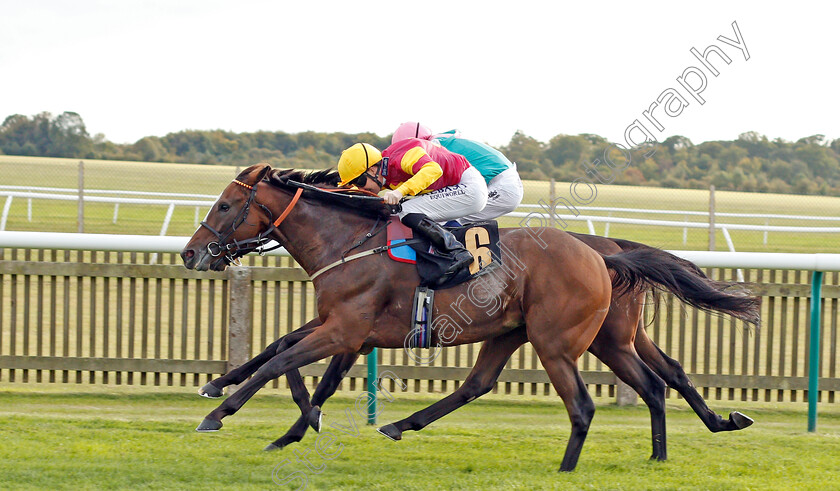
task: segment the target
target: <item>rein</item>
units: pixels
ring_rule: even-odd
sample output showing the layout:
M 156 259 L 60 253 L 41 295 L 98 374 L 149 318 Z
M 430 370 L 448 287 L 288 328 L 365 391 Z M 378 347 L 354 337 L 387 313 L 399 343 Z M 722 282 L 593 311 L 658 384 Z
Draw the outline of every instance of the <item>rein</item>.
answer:
M 265 248 L 265 244 L 272 240 L 269 236 L 289 215 L 298 202 L 303 192 L 303 188 L 298 188 L 289 204 L 277 219 L 263 232 L 252 238 L 239 241 L 233 241 L 228 244 L 224 244 L 236 231 L 238 227 L 245 223 L 253 202 L 267 214 L 270 220 L 274 215 L 266 206 L 256 201 L 257 184 L 252 186 L 237 180 L 232 181 L 250 191 L 250 195 L 245 205 L 235 219 L 229 232 L 222 234 L 204 221 L 199 224 L 206 228 L 216 236 L 217 240 L 208 244 L 207 249 L 211 256 L 218 257 L 223 255 L 228 264 L 239 264 L 238 259 L 251 252 L 258 251 L 261 255 L 267 252 L 281 247 L 279 244 L 270 248 Z

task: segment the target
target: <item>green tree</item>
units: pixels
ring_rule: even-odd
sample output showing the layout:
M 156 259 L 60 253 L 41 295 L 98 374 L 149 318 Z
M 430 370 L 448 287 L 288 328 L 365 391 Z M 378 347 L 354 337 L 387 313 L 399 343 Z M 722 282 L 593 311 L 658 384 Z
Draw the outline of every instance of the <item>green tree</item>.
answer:
M 541 169 L 541 164 L 543 157 L 543 144 L 537 140 L 527 135 L 520 131 L 516 131 L 511 140 L 507 146 L 501 148 L 501 150 L 511 161 L 516 162 L 522 174 L 535 175 L 541 176 L 545 179 L 545 175 Z
M 549 159 L 555 168 L 568 167 L 573 167 L 585 160 L 586 154 L 589 146 L 587 140 L 581 136 L 557 135 L 550 140 L 544 151 L 544 157 Z
M 157 162 L 161 162 L 166 160 L 167 153 L 159 137 L 144 137 L 132 145 L 132 150 L 136 152 L 142 161 Z

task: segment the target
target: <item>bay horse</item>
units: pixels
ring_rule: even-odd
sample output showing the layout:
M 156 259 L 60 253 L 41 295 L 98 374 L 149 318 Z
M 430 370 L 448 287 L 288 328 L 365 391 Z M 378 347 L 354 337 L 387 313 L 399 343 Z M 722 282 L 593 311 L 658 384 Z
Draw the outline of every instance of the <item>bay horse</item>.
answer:
M 333 355 L 367 352 L 374 347 L 400 348 L 409 331 L 410 297 L 418 278 L 412 267 L 371 255 L 348 263 L 343 260 L 357 241 L 374 230 L 387 209 L 379 202 L 362 201 L 360 209 L 347 209 L 307 195 L 294 179 L 306 180 L 301 173 L 273 171 L 267 164 L 258 164 L 243 171 L 223 192 L 181 254 L 187 268 L 199 270 L 223 270 L 234 259 L 272 238 L 283 246 L 310 276 L 320 272 L 314 283 L 321 326 L 261 366 L 250 380 L 206 416 L 197 429 L 204 431 L 218 430 L 224 417 L 234 413 L 267 382 L 289 371 Z M 577 358 L 591 345 L 609 310 L 612 287 L 633 292 L 653 284 L 667 284 L 672 271 L 657 263 L 657 256 L 642 248 L 610 255 L 600 254 L 564 232 L 550 228 L 539 230 L 540 241 L 535 240 L 532 230 L 508 229 L 501 232 L 502 264 L 520 264 L 521 271 L 511 270 L 483 295 L 499 300 L 501 308 L 489 312 L 480 306 L 458 300 L 467 293 L 469 283 L 438 292 L 439 315 L 471 319 L 447 344 L 454 345 L 493 339 L 523 327 L 569 414 L 572 430 L 560 468 L 561 472 L 575 469 L 595 408 L 576 366 Z M 371 246 L 384 245 L 384 236 L 373 236 Z M 738 308 L 747 309 L 755 306 L 748 301 Z
M 666 438 L 664 417 L 665 397 L 663 381 L 681 394 L 711 432 L 741 430 L 751 425 L 754 420 L 734 410 L 726 420 L 710 409 L 685 372 L 679 362 L 667 356 L 648 336 L 644 328 L 641 306 L 644 300 L 644 292 L 637 293 L 613 291 L 610 311 L 597 335 L 588 349 L 640 395 L 647 405 L 651 414 L 653 450 L 651 459 L 663 461 L 667 458 Z M 511 354 L 528 340 L 522 327 L 510 333 L 484 343 L 474 366 L 463 385 L 441 401 L 398 422 L 382 427 L 377 431 L 394 440 L 399 440 L 405 430 L 417 431 L 440 418 L 490 391 Z M 301 410 L 301 416 L 283 436 L 267 446 L 265 450 L 276 450 L 301 440 L 310 426 L 320 432 L 321 407 L 334 393 L 342 379 L 359 357 L 358 352 L 333 357 L 311 398 L 298 369 L 286 373 L 292 397 Z M 224 387 L 243 382 L 263 364 L 276 354 L 288 348 L 321 324 L 316 317 L 297 330 L 275 341 L 260 354 L 245 364 L 204 385 L 198 392 L 205 397 L 222 397 Z M 684 291 L 692 291 L 690 277 L 717 290 L 729 289 L 734 284 L 712 281 L 692 263 L 663 252 L 663 260 L 683 262 L 687 269 L 678 271 L 675 284 Z M 630 241 L 569 232 L 573 236 L 599 252 L 607 254 L 650 246 Z M 719 299 L 711 308 L 722 305 Z M 703 290 L 696 288 L 695 297 Z M 650 370 L 657 375 L 651 377 Z

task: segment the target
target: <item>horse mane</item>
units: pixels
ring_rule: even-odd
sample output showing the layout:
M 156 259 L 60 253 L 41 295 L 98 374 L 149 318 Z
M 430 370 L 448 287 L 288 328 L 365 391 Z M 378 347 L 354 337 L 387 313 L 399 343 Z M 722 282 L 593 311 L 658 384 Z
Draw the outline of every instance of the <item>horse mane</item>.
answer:
M 300 186 L 296 186 L 292 183 L 306 184 L 302 196 L 336 206 L 338 208 L 354 211 L 358 214 L 374 218 L 391 216 L 391 206 L 385 204 L 381 199 L 364 194 L 352 189 L 348 189 L 337 187 L 341 179 L 337 170 L 329 168 L 322 170 L 309 171 L 294 169 L 271 169 L 266 178 L 266 182 L 273 186 L 284 189 L 296 191 Z M 250 167 L 240 174 L 240 179 L 244 179 L 254 168 Z
M 269 175 L 269 181 L 281 181 L 284 185 L 286 181 L 294 181 L 319 187 L 338 188 L 341 179 L 337 170 L 329 168 L 324 170 L 310 171 L 291 169 L 273 169 Z

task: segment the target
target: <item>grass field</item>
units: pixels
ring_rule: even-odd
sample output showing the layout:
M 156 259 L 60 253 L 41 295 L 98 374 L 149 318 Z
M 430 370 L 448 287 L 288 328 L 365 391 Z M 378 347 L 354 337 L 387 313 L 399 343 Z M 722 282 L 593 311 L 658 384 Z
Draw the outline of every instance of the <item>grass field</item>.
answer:
M 85 161 L 85 187 L 89 189 L 112 189 L 216 195 L 234 178 L 236 167 L 109 161 Z M 716 212 L 755 213 L 819 216 L 840 216 L 840 197 L 782 195 L 718 191 L 716 195 Z M 682 190 L 662 188 L 599 185 L 595 199 L 588 206 L 708 211 L 708 190 Z M 78 160 L 0 156 L 0 184 L 74 188 L 78 186 Z M 114 206 L 109 204 L 87 204 L 85 214 L 85 232 L 120 234 L 159 234 L 167 206 L 135 205 L 120 205 L 118 223 L 112 224 Z M 836 252 L 837 234 L 790 233 L 771 232 L 765 245 L 763 231 L 731 231 L 733 241 L 738 251 L 798 252 Z M 33 220 L 29 223 L 26 199 L 15 199 L 11 205 L 7 230 L 38 230 L 76 232 L 76 202 L 34 200 L 33 205 Z M 689 229 L 684 243 L 682 228 L 611 224 L 608 235 L 636 240 L 659 247 L 679 249 L 708 249 L 708 232 L 703 229 Z M 188 207 L 176 207 L 167 235 L 190 235 L 207 210 Z M 524 204 L 549 199 L 549 182 L 526 181 Z M 828 222 L 772 219 L 770 225 L 840 226 L 840 221 Z M 719 217 L 718 223 L 766 224 L 764 219 Z M 646 219 L 703 221 L 703 217 L 641 215 Z M 557 197 L 570 198 L 569 183 L 556 183 Z M 570 222 L 568 230 L 586 232 L 588 227 L 583 222 Z M 718 231 L 717 250 L 726 250 L 725 237 Z M 606 212 L 594 212 L 581 205 L 578 212 L 606 216 Z M 515 226 L 519 219 L 504 219 L 502 225 Z M 605 224 L 595 224 L 597 234 L 605 234 Z M 614 216 L 629 216 L 615 212 Z
M 568 419 L 560 400 L 507 402 L 499 399 L 476 401 L 418 433 L 408 432 L 398 444 L 382 438 L 357 415 L 358 435 L 343 433 L 330 425 L 353 426 L 344 409 L 353 410 L 353 399 L 336 398 L 327 405 L 324 423 L 337 440 L 328 451 L 341 453 L 328 462 L 316 455 L 316 438 L 310 435 L 296 446 L 268 454 L 259 450 L 282 433 L 298 414 L 289 397 L 258 395 L 237 414 L 226 419 L 226 426 L 217 434 L 197 434 L 192 429 L 217 402 L 203 399 L 188 391 L 151 393 L 129 388 L 68 388 L 7 386 L 0 390 L 0 462 L 1 488 L 15 489 L 274 489 L 273 474 L 278 481 L 296 471 L 306 475 L 309 489 L 689 489 L 835 489 L 840 446 L 840 407 L 822 406 L 817 434 L 805 432 L 805 407 L 801 404 L 763 404 L 757 408 L 728 403 L 714 408 L 722 412 L 738 408 L 756 419 L 756 424 L 742 432 L 711 434 L 681 400 L 668 403 L 669 462 L 650 462 L 649 418 L 645 406 L 621 408 L 600 403 L 576 471 L 565 475 L 557 472 L 569 431 Z M 382 402 L 381 424 L 397 420 L 429 404 L 433 399 L 412 399 L 397 393 L 395 403 Z M 295 455 L 309 453 L 310 470 Z M 278 488 L 295 489 L 302 481 L 296 480 Z

